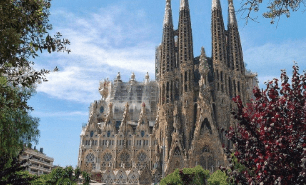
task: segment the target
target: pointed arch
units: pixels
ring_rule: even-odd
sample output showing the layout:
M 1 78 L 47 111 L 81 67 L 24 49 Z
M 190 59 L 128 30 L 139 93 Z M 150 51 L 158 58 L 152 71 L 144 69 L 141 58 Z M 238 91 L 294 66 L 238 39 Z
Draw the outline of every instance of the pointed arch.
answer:
M 177 146 L 174 150 L 174 151 L 173 155 L 176 156 L 181 156 L 181 151 L 179 147 Z
M 128 182 L 128 177 L 125 171 L 126 170 L 120 169 L 117 174 L 116 177 L 116 182 L 119 184 L 123 183 L 121 184 L 123 184 L 127 182 Z
M 212 133 L 212 131 L 210 123 L 206 117 L 201 124 L 200 133 L 202 136 L 204 134 L 207 129 L 211 135 Z
M 102 175 L 102 181 L 101 181 L 102 183 L 111 184 L 114 182 L 115 182 L 116 177 L 114 173 L 113 174 L 113 170 L 109 169 Z
M 139 175 L 138 170 L 134 168 L 133 168 L 128 175 L 128 183 L 132 184 L 136 183 L 134 184 L 138 183 Z

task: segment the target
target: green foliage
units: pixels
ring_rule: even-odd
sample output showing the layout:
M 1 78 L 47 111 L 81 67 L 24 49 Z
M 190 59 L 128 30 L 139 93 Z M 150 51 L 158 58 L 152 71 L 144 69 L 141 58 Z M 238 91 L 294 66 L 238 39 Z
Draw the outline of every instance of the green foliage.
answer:
M 71 166 L 69 166 L 65 168 L 58 167 L 60 168 L 53 169 L 51 173 L 46 175 L 39 176 L 39 178 L 32 182 L 32 184 L 43 185 L 47 184 L 48 185 L 74 185 L 78 184 L 79 179 L 79 175 L 82 173 L 78 167 L 74 170 Z M 89 174 L 83 172 L 83 176 L 84 180 L 83 184 L 86 185 L 88 185 L 90 181 L 90 177 Z M 72 173 L 75 172 L 75 175 Z
M 83 179 L 84 184 L 83 182 L 84 185 L 89 185 L 90 179 L 90 174 L 85 171 L 83 171 L 82 174 L 84 181 Z
M 177 169 L 172 173 L 168 175 L 168 176 L 161 180 L 160 184 L 163 185 L 185 185 L 189 184 L 196 185 L 201 185 L 205 184 L 205 180 L 208 179 L 209 175 L 209 171 L 207 170 L 205 170 L 200 166 L 199 165 L 193 168 L 185 168 L 182 170 Z
M 23 146 L 23 144 L 27 144 L 31 142 L 38 143 L 39 132 L 38 127 L 39 123 L 39 119 L 33 117 L 29 115 L 30 108 L 27 106 L 27 102 L 31 95 L 35 92 L 33 88 L 29 88 L 13 87 L 9 85 L 5 86 L 0 86 L 0 92 L 2 92 L 0 98 L 0 152 L 0 156 L 7 155 L 12 156 L 12 157 L 16 156 Z
M 49 9 L 51 5 L 49 0 L 1 0 L 0 5 L 0 80 L 0 156 L 7 155 L 14 157 L 22 147 L 23 143 L 37 142 L 39 136 L 38 125 L 39 120 L 30 116 L 29 111 L 33 109 L 27 105 L 27 102 L 34 92 L 35 83 L 45 79 L 44 75 L 49 72 L 43 69 L 40 71 L 34 71 L 33 66 L 34 62 L 29 61 L 38 56 L 38 51 L 46 50 L 50 53 L 56 51 L 68 51 L 65 46 L 70 42 L 67 40 L 61 40 L 60 32 L 52 38 L 48 32 L 52 29 L 52 25 L 48 24 Z
M 36 179 L 36 176 L 32 175 L 25 171 L 26 167 L 25 165 L 28 160 L 19 161 L 19 156 L 22 154 L 23 150 L 21 150 L 18 155 L 12 158 L 12 157 L 8 155 L 4 155 L 0 157 L 0 184 L 8 184 L 6 185 L 13 184 L 30 184 L 30 182 Z
M 38 56 L 38 50 L 41 52 L 46 49 L 49 53 L 56 51 L 66 51 L 71 52 L 65 46 L 70 43 L 66 39 L 61 40 L 61 34 L 57 33 L 54 37 L 51 37 L 48 32 L 52 29 L 52 25 L 48 24 L 49 20 L 48 18 L 50 14 L 49 10 L 51 5 L 50 0 L 2 0 L 0 3 L 0 44 L 0 77 L 3 76 L 7 77 L 9 82 L 15 86 L 19 85 L 29 87 L 40 79 L 45 80 L 44 74 L 49 72 L 45 70 L 36 71 L 31 67 L 34 63 L 29 60 Z
M 258 12 L 260 8 L 260 5 L 265 4 L 264 6 L 266 6 L 268 10 L 267 11 L 263 13 L 263 17 L 271 19 L 271 24 L 273 24 L 275 19 L 275 18 L 279 18 L 283 15 L 285 15 L 288 19 L 290 16 L 291 12 L 294 12 L 299 10 L 303 4 L 305 8 L 305 1 L 303 0 L 269 0 L 271 1 L 265 0 L 266 1 L 258 0 L 244 0 L 241 2 L 242 6 L 240 9 L 241 10 L 245 13 L 247 13 L 246 18 L 250 18 L 253 20 L 252 16 L 251 18 L 251 13 L 254 12 Z
M 228 177 L 227 177 L 225 173 L 219 170 L 218 170 L 212 174 L 209 178 L 208 181 L 208 185 L 228 185 L 227 180 Z

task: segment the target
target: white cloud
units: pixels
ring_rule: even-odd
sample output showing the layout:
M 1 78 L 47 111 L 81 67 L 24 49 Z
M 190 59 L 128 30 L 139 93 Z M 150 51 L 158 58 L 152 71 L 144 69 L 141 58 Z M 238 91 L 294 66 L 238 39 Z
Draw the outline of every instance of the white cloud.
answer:
M 258 73 L 259 81 L 261 85 L 268 80 L 273 80 L 274 77 L 279 79 L 281 74 L 281 70 L 284 69 L 287 71 L 288 76 L 292 76 L 292 67 L 294 64 L 293 60 L 297 62 L 300 69 L 301 74 L 306 68 L 306 39 L 302 39 L 300 40 L 290 40 L 284 41 L 280 43 L 267 43 L 263 45 L 259 46 L 251 47 L 244 51 L 244 60 L 247 64 L 247 68 L 253 71 Z
M 63 54 L 42 55 L 42 59 L 50 61 L 49 63 L 39 63 L 34 67 L 39 68 L 53 69 L 57 65 L 61 71 L 47 75 L 48 82 L 38 85 L 37 92 L 43 92 L 56 98 L 79 102 L 88 103 L 100 97 L 98 92 L 99 80 L 107 77 L 114 78 L 120 70 L 124 75 L 133 71 L 142 74 L 149 72 L 152 77 L 154 73 L 155 43 L 150 42 L 150 26 L 147 24 L 145 11 L 141 10 L 133 12 L 128 12 L 124 6 L 111 7 L 100 8 L 99 12 L 86 14 L 86 17 L 79 17 L 73 13 L 62 10 L 58 10 L 51 15 L 60 17 L 61 21 L 54 24 L 54 30 L 58 30 L 62 33 L 64 38 L 68 38 L 72 44 L 68 47 L 72 51 L 69 55 L 65 53 Z

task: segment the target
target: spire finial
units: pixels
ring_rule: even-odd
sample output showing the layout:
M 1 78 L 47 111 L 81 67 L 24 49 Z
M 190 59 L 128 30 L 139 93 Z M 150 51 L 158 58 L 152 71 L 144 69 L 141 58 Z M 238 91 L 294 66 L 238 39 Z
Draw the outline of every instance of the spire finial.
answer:
M 170 25 L 174 24 L 172 22 L 172 15 L 171 4 L 171 0 L 166 0 L 165 16 L 164 17 L 164 25 Z
M 135 81 L 135 75 L 133 71 L 131 75 L 131 80 L 134 81 Z
M 201 57 L 206 57 L 206 53 L 204 47 L 202 45 L 201 50 Z
M 120 72 L 118 72 L 117 76 L 117 80 L 121 80 Z
M 189 10 L 189 4 L 188 0 L 181 0 L 180 6 L 180 10 L 184 10 L 185 9 Z
M 220 9 L 221 10 L 220 0 L 212 0 L 212 10 L 216 9 Z
M 229 14 L 228 19 L 228 24 L 232 25 L 236 25 L 237 23 L 235 12 L 235 10 L 233 4 L 233 0 L 228 0 L 229 4 L 228 11 Z

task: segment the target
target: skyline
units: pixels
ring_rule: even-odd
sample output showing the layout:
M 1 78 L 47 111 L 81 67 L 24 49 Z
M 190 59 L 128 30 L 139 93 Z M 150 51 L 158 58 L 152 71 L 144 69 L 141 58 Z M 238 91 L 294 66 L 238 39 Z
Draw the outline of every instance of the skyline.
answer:
M 137 81 L 142 81 L 146 72 L 150 73 L 150 79 L 154 80 L 155 60 L 155 49 L 161 42 L 163 20 L 165 5 L 165 1 L 152 2 L 137 0 L 130 2 L 122 0 L 107 1 L 73 2 L 69 0 L 61 2 L 52 2 L 50 21 L 54 32 L 61 32 L 64 38 L 68 38 L 72 44 L 68 47 L 73 51 L 69 54 L 65 53 L 42 54 L 35 62 L 34 69 L 46 68 L 51 70 L 58 66 L 60 72 L 53 72 L 46 77 L 49 81 L 38 85 L 37 94 L 30 99 L 29 103 L 34 109 L 32 115 L 41 119 L 40 124 L 41 135 L 37 148 L 43 147 L 46 154 L 54 159 L 54 164 L 62 166 L 71 165 L 76 167 L 82 124 L 87 122 L 89 112 L 88 108 L 91 103 L 101 97 L 98 91 L 99 81 L 108 78 L 112 81 L 120 70 L 123 81 L 127 81 L 131 73 L 135 72 Z M 269 20 L 259 18 L 260 23 L 250 21 L 245 26 L 245 20 L 240 18 L 240 14 L 236 13 L 244 55 L 244 60 L 247 65 L 246 68 L 258 73 L 259 85 L 263 88 L 263 82 L 274 77 L 279 78 L 281 69 L 286 69 L 290 77 L 293 63 L 293 59 L 297 61 L 301 72 L 306 69 L 305 60 L 306 38 L 303 31 L 305 19 L 302 12 L 295 12 L 289 19 L 282 17 L 278 24 L 271 25 Z M 211 34 L 210 30 L 211 10 L 211 1 L 194 0 L 190 4 L 194 46 L 194 56 L 199 56 L 201 45 L 205 48 L 207 55 L 211 57 Z M 173 21 L 176 29 L 178 24 L 179 1 L 172 0 Z M 227 25 L 227 1 L 221 1 L 225 26 Z M 239 1 L 234 1 L 235 8 L 239 10 Z M 295 29 L 294 25 L 299 25 L 299 29 Z

